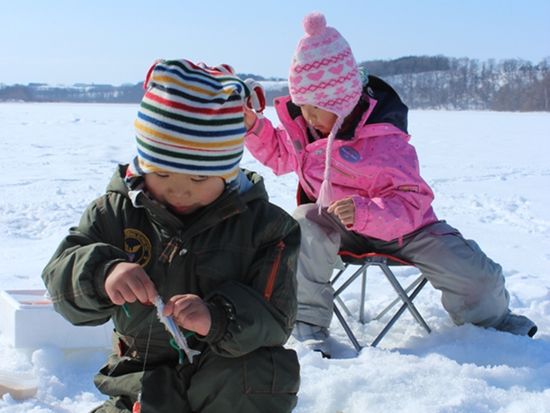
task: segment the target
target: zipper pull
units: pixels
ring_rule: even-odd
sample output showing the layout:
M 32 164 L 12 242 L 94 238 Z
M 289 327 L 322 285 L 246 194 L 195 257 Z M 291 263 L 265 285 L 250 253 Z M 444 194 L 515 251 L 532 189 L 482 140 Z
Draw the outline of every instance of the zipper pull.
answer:
M 182 249 L 183 243 L 181 239 L 177 237 L 173 237 L 169 241 L 161 254 L 159 258 L 159 262 L 166 263 L 170 264 L 178 252 Z

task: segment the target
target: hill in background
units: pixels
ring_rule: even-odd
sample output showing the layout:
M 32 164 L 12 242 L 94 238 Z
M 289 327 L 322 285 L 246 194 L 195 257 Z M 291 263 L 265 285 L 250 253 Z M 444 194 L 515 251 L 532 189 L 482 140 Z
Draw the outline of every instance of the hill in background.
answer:
M 535 65 L 528 61 L 516 59 L 482 61 L 466 58 L 451 58 L 443 56 L 410 56 L 392 60 L 373 60 L 360 63 L 369 73 L 380 77 L 392 85 L 411 109 L 429 109 L 517 111 L 550 111 L 550 57 Z M 68 87 L 34 83 L 26 85 L 0 85 L 0 101 L 45 102 L 138 103 L 143 95 L 143 83 L 129 84 L 119 86 L 95 84 L 76 84 Z M 238 74 L 242 78 L 252 77 L 264 85 L 269 104 L 275 97 L 288 94 L 286 79 L 265 78 L 254 74 Z

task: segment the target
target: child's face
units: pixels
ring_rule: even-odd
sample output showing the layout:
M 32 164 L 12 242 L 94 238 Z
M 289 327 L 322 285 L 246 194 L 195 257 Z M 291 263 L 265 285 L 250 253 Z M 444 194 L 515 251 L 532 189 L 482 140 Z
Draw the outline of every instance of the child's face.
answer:
M 148 173 L 144 177 L 146 187 L 155 199 L 165 205 L 176 214 L 183 215 L 189 214 L 204 206 L 208 205 L 213 202 L 224 192 L 225 184 L 223 178 L 219 177 L 166 172 Z
M 331 112 L 321 109 L 316 106 L 306 104 L 300 106 L 302 114 L 304 117 L 307 123 L 316 129 L 324 135 L 329 134 L 337 118 L 337 115 Z

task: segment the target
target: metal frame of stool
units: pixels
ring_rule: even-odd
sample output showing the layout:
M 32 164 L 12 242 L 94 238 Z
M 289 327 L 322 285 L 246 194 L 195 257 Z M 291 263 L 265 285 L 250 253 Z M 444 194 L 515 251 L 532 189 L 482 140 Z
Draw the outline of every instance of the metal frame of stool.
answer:
M 334 312 L 347 335 L 358 353 L 363 348 L 360 344 L 338 307 L 340 304 L 348 316 L 353 316 L 339 295 L 354 281 L 362 275 L 361 298 L 359 320 L 362 324 L 366 323 L 364 314 L 365 306 L 367 271 L 368 267 L 375 266 L 380 268 L 396 292 L 398 296 L 372 320 L 378 320 L 386 314 L 398 303 L 403 303 L 369 346 L 376 347 L 407 308 L 415 320 L 430 334 L 431 330 L 413 303 L 414 299 L 426 284 L 427 280 L 422 274 L 404 289 L 388 266 L 393 265 L 414 266 L 414 264 L 386 254 L 372 253 L 356 254 L 342 250 L 339 254 L 344 262 L 344 267 L 330 280 L 333 287 L 336 282 L 344 273 L 350 265 L 356 265 L 360 267 L 339 287 L 334 291 Z

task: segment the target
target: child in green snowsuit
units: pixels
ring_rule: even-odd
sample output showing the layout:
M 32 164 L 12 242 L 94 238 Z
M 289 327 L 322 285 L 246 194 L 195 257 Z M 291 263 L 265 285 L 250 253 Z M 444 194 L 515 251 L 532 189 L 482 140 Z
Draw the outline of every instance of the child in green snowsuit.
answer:
M 262 177 L 239 168 L 245 131 L 243 104 L 250 91 L 227 64 L 213 69 L 184 60 L 157 62 L 148 73 L 145 92 L 135 123 L 138 154 L 131 164 L 118 167 L 104 195 L 92 202 L 85 212 L 78 226 L 71 229 L 44 270 L 42 276 L 58 312 L 75 325 L 98 325 L 112 319 L 115 325 L 113 354 L 95 378 L 96 387 L 110 398 L 93 412 L 130 412 L 139 397 L 142 412 L 289 412 L 296 405 L 299 382 L 299 365 L 294 351 L 283 347 L 293 327 L 296 313 L 296 266 L 300 240 L 299 226 L 289 215 L 269 202 Z M 160 322 L 153 304 L 158 294 L 165 303 L 164 315 L 172 317 L 186 336 L 190 347 L 201 352 L 191 363 Z

